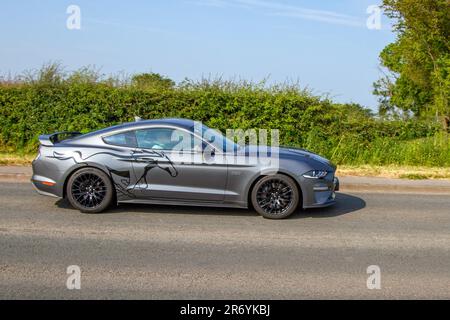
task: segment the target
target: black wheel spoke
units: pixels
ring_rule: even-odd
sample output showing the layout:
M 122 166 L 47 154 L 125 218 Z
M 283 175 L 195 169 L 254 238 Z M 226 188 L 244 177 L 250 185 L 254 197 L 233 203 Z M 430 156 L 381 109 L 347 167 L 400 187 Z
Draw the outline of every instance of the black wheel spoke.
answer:
M 259 188 L 256 193 L 256 197 L 257 203 L 261 209 L 265 211 L 266 213 L 280 215 L 284 213 L 289 209 L 292 204 L 293 200 L 293 192 L 292 187 L 282 180 L 278 179 L 272 179 L 263 183 Z
M 84 173 L 79 176 L 73 181 L 72 188 L 72 195 L 75 200 L 82 206 L 91 209 L 96 207 L 100 205 L 103 201 L 107 193 L 108 189 L 105 183 L 102 178 L 94 174 L 88 173 Z

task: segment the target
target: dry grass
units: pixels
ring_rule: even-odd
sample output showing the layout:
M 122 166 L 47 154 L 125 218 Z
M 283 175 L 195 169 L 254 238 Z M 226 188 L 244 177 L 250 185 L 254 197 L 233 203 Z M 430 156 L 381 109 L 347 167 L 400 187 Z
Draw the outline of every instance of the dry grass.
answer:
M 338 167 L 337 175 L 342 176 L 378 177 L 390 178 L 411 179 L 419 180 L 422 179 L 450 179 L 450 167 L 441 168 L 437 167 L 405 166 L 397 166 L 393 165 L 387 166 L 373 166 L 369 165 L 353 166 L 343 165 Z M 25 166 L 30 165 L 36 154 L 21 154 L 4 152 L 0 152 L 0 166 L 4 166 L 8 165 L 15 166 Z
M 0 154 L 0 165 L 3 166 L 9 165 L 12 166 L 24 166 L 31 165 L 32 160 L 36 157 L 36 154 L 23 154 L 11 153 L 3 152 L 1 153 Z
M 448 167 L 441 168 L 437 167 L 406 166 L 397 166 L 393 165 L 385 166 L 372 166 L 368 165 L 354 166 L 339 166 L 337 174 L 341 176 L 353 176 L 376 177 L 410 179 L 418 180 L 427 179 L 450 179 L 450 168 Z

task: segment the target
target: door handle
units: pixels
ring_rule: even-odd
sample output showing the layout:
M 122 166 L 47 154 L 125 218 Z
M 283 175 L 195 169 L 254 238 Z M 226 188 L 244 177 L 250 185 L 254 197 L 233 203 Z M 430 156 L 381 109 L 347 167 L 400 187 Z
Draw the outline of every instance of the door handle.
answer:
M 144 152 L 143 151 L 139 149 L 136 149 L 132 151 L 132 154 L 143 154 Z

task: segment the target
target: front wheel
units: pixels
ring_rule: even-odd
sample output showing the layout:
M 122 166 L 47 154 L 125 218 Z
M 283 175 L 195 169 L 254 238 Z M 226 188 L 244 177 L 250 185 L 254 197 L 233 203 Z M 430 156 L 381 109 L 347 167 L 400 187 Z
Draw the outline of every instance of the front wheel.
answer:
M 283 219 L 288 217 L 295 212 L 298 206 L 300 198 L 298 187 L 293 179 L 287 176 L 279 174 L 264 177 L 257 182 L 252 190 L 251 199 L 253 206 L 258 213 L 264 217 L 270 219 Z
M 114 190 L 111 181 L 107 175 L 100 170 L 93 168 L 83 168 L 72 175 L 68 180 L 66 194 L 67 192 L 67 197 L 72 206 L 84 213 L 98 213 L 103 211 L 109 207 L 112 203 Z

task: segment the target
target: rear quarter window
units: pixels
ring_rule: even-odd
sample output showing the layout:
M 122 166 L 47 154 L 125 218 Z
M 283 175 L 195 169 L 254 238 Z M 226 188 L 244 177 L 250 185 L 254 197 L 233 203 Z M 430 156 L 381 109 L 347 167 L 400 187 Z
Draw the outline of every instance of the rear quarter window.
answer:
M 121 133 L 109 136 L 103 137 L 103 141 L 107 144 L 114 145 L 118 146 L 131 147 L 133 148 L 137 146 L 135 132 L 133 131 L 129 131 L 127 132 Z

